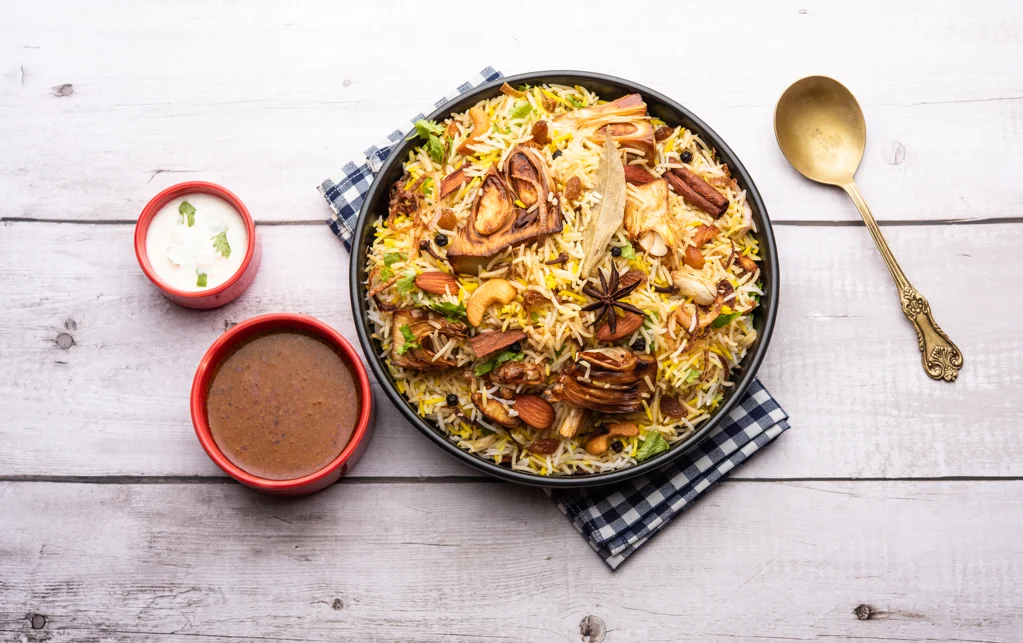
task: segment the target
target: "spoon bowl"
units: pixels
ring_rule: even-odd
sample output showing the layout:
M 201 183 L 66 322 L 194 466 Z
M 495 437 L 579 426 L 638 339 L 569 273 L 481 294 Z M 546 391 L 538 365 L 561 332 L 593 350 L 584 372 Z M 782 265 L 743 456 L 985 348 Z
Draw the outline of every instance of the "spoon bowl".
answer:
M 782 152 L 793 167 L 807 178 L 821 183 L 842 186 L 850 182 L 862 158 L 866 140 L 866 126 L 862 110 L 852 93 L 839 82 L 825 76 L 811 76 L 800 80 L 789 87 L 780 98 L 775 111 L 775 133 Z

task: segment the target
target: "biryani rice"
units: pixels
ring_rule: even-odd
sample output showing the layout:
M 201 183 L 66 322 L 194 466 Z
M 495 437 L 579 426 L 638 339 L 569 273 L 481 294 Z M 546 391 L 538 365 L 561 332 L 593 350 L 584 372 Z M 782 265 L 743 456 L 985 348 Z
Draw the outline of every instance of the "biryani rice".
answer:
M 746 311 L 719 328 L 708 328 L 706 337 L 694 342 L 691 328 L 681 328 L 674 313 L 679 306 L 695 306 L 691 299 L 654 290 L 671 284 L 671 272 L 660 258 L 643 253 L 620 227 L 609 246 L 634 247 L 632 258 L 604 256 L 590 275 L 609 272 L 613 261 L 623 275 L 634 269 L 648 274 L 648 280 L 630 294 L 628 301 L 648 314 L 642 326 L 621 343 L 630 346 L 642 338 L 646 352 L 657 357 L 657 372 L 641 413 L 626 416 L 640 426 L 640 436 L 620 438 L 623 449 L 595 455 L 585 451 L 586 434 L 562 440 L 553 454 L 537 454 L 525 448 L 536 440 L 553 435 L 555 430 L 536 430 L 524 425 L 508 430 L 487 419 L 473 404 L 463 371 L 477 361 L 471 349 L 455 339 L 434 331 L 435 359 L 453 359 L 457 366 L 449 371 L 425 372 L 395 366 L 391 360 L 391 307 L 417 305 L 423 294 L 407 286 L 411 277 L 429 271 L 453 272 L 449 265 L 418 249 L 418 242 L 442 234 L 453 239 L 469 217 L 483 177 L 492 164 L 500 171 L 515 145 L 531 142 L 531 129 L 536 120 L 606 102 L 581 86 L 546 85 L 525 90 L 530 110 L 521 118 L 523 100 L 503 94 L 476 104 L 490 117 L 490 127 L 465 156 L 456 151 L 474 127 L 467 112 L 453 114 L 439 125 L 455 132 L 443 165 L 435 161 L 424 146 L 415 147 L 403 162 L 409 185 L 423 178 L 420 190 L 427 220 L 440 211 L 440 180 L 464 164 L 469 180 L 442 201 L 458 221 L 452 229 L 433 228 L 410 235 L 411 216 L 379 217 L 374 223 L 366 277 L 369 286 L 383 274 L 398 277 L 396 284 L 370 298 L 368 315 L 375 340 L 397 388 L 422 417 L 432 420 L 459 448 L 515 470 L 562 476 L 612 471 L 634 465 L 642 442 L 657 433 L 670 445 L 686 439 L 715 410 L 734 383 L 731 376 L 756 338 L 752 312 L 762 294 L 759 271 L 742 274 L 730 269 L 733 252 L 759 262 L 759 247 L 745 195 L 697 134 L 679 126 L 656 144 L 657 158 L 649 169 L 656 175 L 685 166 L 713 184 L 728 200 L 728 210 L 717 219 L 689 205 L 672 191 L 668 204 L 687 238 L 698 225 L 716 226 L 718 233 L 701 248 L 705 266 L 689 272 L 711 284 L 727 279 L 734 289 L 723 312 Z M 560 189 L 546 197 L 559 208 L 564 229 L 535 243 L 510 248 L 491 259 L 477 276 L 459 275 L 459 291 L 433 298 L 456 306 L 464 303 L 481 283 L 496 276 L 508 280 L 519 293 L 511 303 L 489 308 L 480 330 L 521 329 L 528 336 L 521 346 L 525 364 L 542 364 L 548 377 L 573 363 L 578 351 L 597 346 L 589 314 L 580 310 L 592 300 L 579 292 L 585 280 L 580 278 L 583 234 L 601 197 L 594 188 L 603 145 L 555 128 L 548 144 L 538 147 Z M 559 190 L 575 175 L 584 187 L 580 198 L 570 205 Z M 526 291 L 535 291 L 550 302 L 542 310 L 527 312 L 522 303 Z M 682 419 L 661 413 L 661 399 L 674 396 L 687 413 Z M 619 150 L 626 165 L 643 163 L 642 154 L 630 149 Z M 569 405 L 555 402 L 555 428 L 565 419 Z M 495 385 L 482 391 L 486 398 L 501 401 Z M 546 264 L 563 254 L 568 258 L 560 265 Z M 693 160 L 683 165 L 680 154 L 690 152 Z M 457 405 L 447 405 L 449 394 L 458 397 Z M 519 384 L 513 390 L 519 394 L 531 387 Z M 666 125 L 653 118 L 654 127 Z

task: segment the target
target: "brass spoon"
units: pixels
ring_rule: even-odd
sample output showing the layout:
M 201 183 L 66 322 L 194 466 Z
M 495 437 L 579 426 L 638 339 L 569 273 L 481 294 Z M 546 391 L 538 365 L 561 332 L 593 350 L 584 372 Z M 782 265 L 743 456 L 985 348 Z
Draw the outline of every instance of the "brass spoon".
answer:
M 962 354 L 934 321 L 927 301 L 909 282 L 893 255 L 853 178 L 865 149 L 865 121 L 859 104 L 848 89 L 833 79 L 821 76 L 811 76 L 800 80 L 789 87 L 779 99 L 775 113 L 775 134 L 781 150 L 792 166 L 804 176 L 817 182 L 840 187 L 852 198 L 893 277 L 899 290 L 903 312 L 916 329 L 924 367 L 929 376 L 936 380 L 954 381 L 963 362 Z

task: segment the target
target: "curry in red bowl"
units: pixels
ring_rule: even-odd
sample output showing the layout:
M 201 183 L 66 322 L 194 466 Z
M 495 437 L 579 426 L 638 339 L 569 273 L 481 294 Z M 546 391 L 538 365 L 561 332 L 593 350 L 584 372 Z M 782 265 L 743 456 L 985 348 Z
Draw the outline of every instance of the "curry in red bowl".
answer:
M 200 364 L 193 383 L 191 402 L 192 421 L 202 446 L 218 466 L 241 483 L 267 493 L 296 495 L 317 491 L 340 479 L 364 451 L 372 427 L 373 403 L 366 370 L 354 349 L 337 331 L 313 318 L 299 315 L 277 314 L 253 318 L 231 329 L 213 344 Z

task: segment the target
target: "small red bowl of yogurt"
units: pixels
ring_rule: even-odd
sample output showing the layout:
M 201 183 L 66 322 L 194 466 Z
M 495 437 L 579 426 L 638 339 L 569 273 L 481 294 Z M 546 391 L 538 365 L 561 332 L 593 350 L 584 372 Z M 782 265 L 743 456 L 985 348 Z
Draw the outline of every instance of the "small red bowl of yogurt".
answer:
M 136 256 L 143 271 L 152 283 L 169 299 L 182 306 L 199 309 L 215 308 L 233 301 L 248 287 L 257 272 L 261 257 L 261 249 L 254 222 L 247 208 L 237 196 L 222 186 L 207 182 L 192 181 L 173 185 L 153 197 L 144 208 L 137 222 L 134 239 Z

